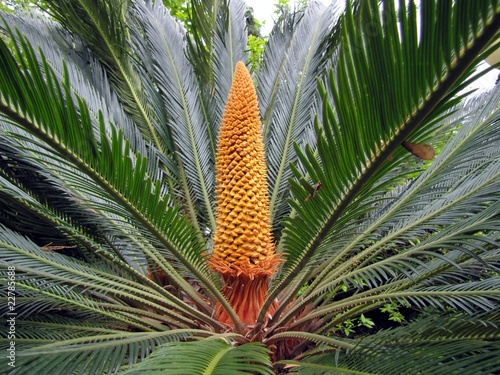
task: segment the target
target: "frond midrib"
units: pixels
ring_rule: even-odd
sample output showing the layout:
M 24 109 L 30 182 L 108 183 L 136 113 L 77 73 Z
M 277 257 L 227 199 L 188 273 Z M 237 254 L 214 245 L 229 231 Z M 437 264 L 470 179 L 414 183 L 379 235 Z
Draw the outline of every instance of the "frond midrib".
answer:
M 234 347 L 228 347 L 227 349 L 221 350 L 216 353 L 214 357 L 212 357 L 210 361 L 204 370 L 202 374 L 203 375 L 208 375 L 213 374 L 217 366 L 228 352 L 234 349 Z
M 185 334 L 196 334 L 202 338 L 211 335 L 207 331 L 195 329 L 178 329 L 159 332 L 124 332 L 108 335 L 103 335 L 87 336 L 83 338 L 68 339 L 61 342 L 50 343 L 48 344 L 33 348 L 26 349 L 18 354 L 21 356 L 48 355 L 57 352 L 75 352 L 82 351 L 78 344 L 80 344 L 94 340 L 105 340 L 98 343 L 97 344 L 95 349 L 103 349 L 107 347 L 112 347 L 116 346 L 116 341 L 112 338 L 119 339 L 126 344 L 144 341 L 145 338 L 149 338 L 154 339 L 166 336 L 173 336 Z M 62 342 L 65 346 L 60 347 Z M 86 350 L 91 350 L 90 348 Z
M 271 221 L 274 222 L 275 210 L 280 193 L 280 189 L 282 177 L 285 172 L 285 169 L 288 165 L 288 159 L 289 149 L 292 143 L 292 137 L 295 126 L 287 126 L 287 134 L 285 140 L 284 147 L 274 183 L 274 188 L 271 194 L 270 199 L 269 207 L 271 214 Z M 306 79 L 307 74 L 302 74 L 297 84 L 294 97 L 293 106 L 288 123 L 295 125 L 295 117 L 297 116 L 297 112 L 302 93 L 301 89 Z M 310 47 L 301 70 L 303 72 L 307 72 L 310 61 L 314 56 L 316 51 Z M 311 45 L 316 40 L 321 26 L 321 20 L 323 17 L 323 12 L 317 22 L 311 38 Z
M 193 132 L 193 124 L 189 112 L 186 98 L 181 81 L 180 75 L 168 41 L 164 41 L 163 45 L 166 46 L 166 50 L 170 60 L 174 72 L 176 85 L 178 87 L 178 91 L 182 105 L 181 104 L 187 124 L 189 139 L 195 162 L 196 169 L 202 192 L 205 201 L 205 205 L 209 219 L 211 230 L 215 230 L 215 218 L 210 201 L 210 197 L 200 161 L 200 158 L 195 138 Z M 193 216 L 193 222 L 199 227 L 196 218 L 194 205 L 190 197 L 186 173 L 185 173 L 183 164 L 179 154 L 175 153 L 178 165 L 182 167 L 182 171 L 183 177 L 181 182 L 184 188 L 190 211 Z

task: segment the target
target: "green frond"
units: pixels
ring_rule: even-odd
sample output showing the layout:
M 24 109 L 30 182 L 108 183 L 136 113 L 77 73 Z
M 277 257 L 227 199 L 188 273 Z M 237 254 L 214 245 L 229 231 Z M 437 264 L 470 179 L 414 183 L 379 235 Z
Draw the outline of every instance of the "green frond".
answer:
M 292 326 L 299 326 L 317 319 L 324 319 L 320 331 L 324 334 L 341 322 L 391 301 L 397 301 L 416 307 L 434 306 L 443 310 L 450 307 L 471 313 L 481 310 L 489 311 L 495 308 L 499 301 L 498 278 L 491 276 L 498 271 L 498 232 L 490 230 L 499 226 L 498 220 L 489 215 L 498 211 L 498 201 L 477 215 L 472 216 L 459 222 L 458 229 L 451 226 L 432 235 L 430 241 L 424 240 L 419 244 L 376 259 L 372 264 L 363 266 L 359 265 L 357 258 L 353 256 L 352 271 L 341 274 L 349 267 L 339 265 L 339 272 L 331 271 L 332 276 L 327 278 L 328 282 L 319 283 L 313 282 L 303 293 L 300 298 L 282 318 L 284 322 L 313 301 L 318 307 L 296 321 Z M 342 294 L 342 290 L 351 294 Z M 337 295 L 344 295 L 339 300 Z
M 1 183 L 0 194 L 0 222 L 5 224 L 19 232 L 46 244 L 53 242 L 64 242 L 62 233 L 54 224 L 51 217 L 46 217 L 35 204 L 25 203 L 34 197 L 45 205 L 51 205 L 73 219 L 73 225 L 81 228 L 83 222 L 97 222 L 96 215 L 67 197 L 64 190 L 53 180 L 47 177 L 42 165 L 34 160 L 30 160 L 29 154 L 7 131 L 9 126 L 0 121 L 5 131 L 0 131 L 0 152 L 2 156 L 0 163 L 0 179 Z
M 0 249 L 2 269 L 0 279 L 7 280 L 7 267 L 15 267 L 16 277 L 15 285 L 17 320 L 16 343 L 19 355 L 18 363 L 25 373 L 37 372 L 50 374 L 54 368 L 77 368 L 82 372 L 101 373 L 105 371 L 115 371 L 126 363 L 134 363 L 146 356 L 162 343 L 188 336 L 205 336 L 211 333 L 189 329 L 169 331 L 169 327 L 191 327 L 198 318 L 204 319 L 200 313 L 162 289 L 156 290 L 153 286 L 135 281 L 132 275 L 104 264 L 89 264 L 37 246 L 25 238 L 14 233 L 4 227 L 0 227 Z M 8 313 L 6 297 L 2 297 L 2 316 Z M 141 331 L 127 333 L 130 329 Z M 189 318 L 189 310 L 195 314 Z M 96 368 L 91 368 L 94 361 Z M 9 344 L 4 341 L 2 346 Z
M 401 244 L 392 250 L 393 254 L 381 256 L 388 244 L 372 245 L 352 257 L 355 266 L 349 267 L 338 265 L 338 270 L 327 272 L 325 268 L 306 293 L 314 293 L 331 282 L 330 288 L 340 283 L 353 284 L 362 279 L 366 287 L 373 287 L 399 276 L 406 276 L 409 284 L 440 276 L 442 272 L 455 268 L 464 268 L 475 265 L 487 268 L 491 266 L 494 271 L 496 266 L 491 248 L 495 248 L 499 245 L 497 239 L 497 228 L 500 223 L 496 217 L 499 204 L 498 200 L 485 208 L 485 196 L 490 200 L 490 193 L 497 188 L 493 182 L 499 179 L 495 173 L 494 178 L 482 181 L 491 183 L 482 192 L 463 205 L 455 201 L 452 207 L 445 206 L 444 212 L 440 218 L 437 206 L 430 203 L 426 211 L 430 218 L 420 216 L 421 212 L 415 212 L 415 217 L 408 215 L 405 224 L 412 225 L 398 232 L 399 236 L 391 239 Z M 448 220 L 450 225 L 440 230 L 432 227 L 432 222 Z M 412 238 L 422 238 L 417 244 L 411 244 Z M 475 193 L 485 185 L 479 185 L 477 190 L 470 189 L 469 193 Z M 467 273 L 463 277 L 470 280 L 473 274 Z M 447 204 L 446 196 L 437 202 Z M 469 198 L 463 191 L 459 198 Z M 472 209 L 475 203 L 478 212 Z M 465 211 L 466 206 L 469 211 Z
M 417 308 L 434 307 L 444 311 L 449 307 L 472 314 L 481 311 L 493 311 L 496 307 L 500 298 L 498 287 L 499 278 L 491 277 L 484 280 L 454 285 L 445 285 L 409 288 L 400 287 L 399 283 L 395 282 L 391 285 L 374 289 L 345 298 L 338 302 L 324 303 L 325 307 L 320 307 L 292 324 L 292 328 L 303 326 L 316 318 L 323 318 L 327 323 L 321 325 L 320 333 L 327 332 L 337 325 L 348 319 L 355 317 L 391 302 L 397 301 Z M 340 315 L 338 311 L 344 311 Z
M 412 374 L 417 373 L 450 374 L 461 373 L 465 374 L 494 373 L 500 369 L 498 356 L 500 349 L 498 338 L 498 319 L 494 318 L 495 322 L 486 320 L 481 321 L 481 315 L 473 319 L 451 314 L 447 316 L 432 316 L 403 327 L 397 329 L 379 332 L 366 339 L 360 341 L 357 347 L 346 354 L 321 354 L 313 355 L 302 361 L 285 361 L 285 366 L 294 371 L 306 374 L 315 374 L 319 372 L 332 373 L 361 374 Z
M 123 263 L 116 262 L 120 268 L 97 262 L 89 264 L 56 252 L 49 247 L 43 248 L 1 226 L 2 230 L 0 234 L 0 263 L 14 267 L 19 274 L 16 287 L 19 295 L 24 297 L 18 304 L 19 309 L 27 316 L 43 312 L 47 309 L 58 308 L 68 310 L 77 309 L 81 311 L 104 316 L 117 321 L 123 321 L 132 326 L 136 325 L 143 329 L 148 326 L 143 320 L 143 316 L 153 319 L 151 326 L 157 329 L 164 329 L 157 322 L 173 326 L 190 327 L 193 321 L 199 319 L 209 324 L 217 324 L 169 292 L 159 288 L 144 275 L 139 274 Z M 125 305 L 122 301 L 128 301 L 132 306 Z M 45 298 L 40 300 L 39 296 L 44 294 Z
M 188 10 L 189 14 L 189 20 L 191 24 L 191 37 L 187 39 L 188 45 L 188 54 L 202 85 L 210 91 L 213 86 L 214 80 L 213 70 L 206 67 L 213 67 L 213 46 L 217 21 L 219 17 L 227 18 L 227 1 L 223 0 L 214 0 L 210 1 L 202 0 L 191 0 L 191 6 Z
M 122 330 L 115 333 L 103 333 L 95 335 L 91 335 L 45 344 L 18 352 L 16 360 L 16 374 L 29 374 L 36 373 L 49 375 L 55 372 L 69 374 L 74 372 L 99 374 L 108 373 L 116 373 L 121 369 L 130 367 L 137 362 L 143 361 L 147 357 L 161 345 L 173 341 L 180 341 L 197 337 L 206 337 L 206 332 L 191 330 L 175 330 L 164 332 L 127 332 Z
M 477 72 L 484 59 L 499 48 L 500 9 L 498 0 L 454 1 L 352 0 L 327 7 L 311 1 L 298 12 L 283 11 L 266 43 L 260 67 L 253 70 L 262 118 L 275 246 L 281 261 L 272 272 L 266 299 L 256 322 L 241 323 L 226 296 L 230 287 L 209 266 L 214 220 L 214 175 L 217 134 L 237 61 L 249 60 L 244 0 L 191 0 L 185 25 L 175 22 L 161 1 L 81 0 L 47 0 L 49 13 L 0 13 L 0 317 L 11 316 L 15 294 L 16 330 L 16 369 L 0 360 L 0 374 L 116 374 L 123 373 L 234 374 L 311 373 L 384 374 L 487 374 L 499 372 L 500 312 L 500 131 L 500 85 L 480 95 L 471 95 L 470 84 L 499 65 Z M 215 318 L 217 309 L 228 311 L 232 324 Z M 0 349 L 5 353 L 13 339 L 1 336 Z M 242 298 L 243 304 L 253 305 L 252 292 Z M 241 236 L 260 235 L 257 227 Z
M 110 69 L 117 69 L 122 64 L 126 65 L 128 48 L 127 43 L 128 36 L 125 21 L 128 2 L 120 2 L 113 0 L 104 0 L 95 2 L 91 2 L 84 0 L 74 2 L 64 1 L 48 1 L 49 8 L 52 16 L 61 24 L 76 35 L 79 35 L 86 43 Z
M 151 52 L 153 76 L 164 101 L 169 117 L 167 122 L 171 132 L 176 151 L 176 159 L 182 176 L 181 180 L 192 220 L 196 222 L 198 214 L 204 218 L 204 222 L 200 223 L 200 227 L 208 227 L 213 231 L 215 227 L 215 220 L 213 211 L 214 169 L 214 160 L 215 150 L 213 144 L 214 134 L 210 134 L 210 128 L 205 126 L 206 120 L 204 116 L 202 99 L 198 93 L 198 84 L 193 69 L 184 53 L 185 47 L 184 37 L 179 26 L 159 1 L 156 5 L 138 3 L 134 4 L 135 12 L 137 19 L 141 26 L 144 42 L 148 43 L 146 50 Z
M 166 371 L 170 374 L 183 374 L 187 375 L 208 374 L 218 375 L 233 374 L 273 374 L 269 357 L 269 352 L 261 343 L 248 343 L 238 346 L 233 346 L 229 343 L 221 340 L 208 339 L 203 341 L 191 342 L 174 342 L 163 345 L 144 361 L 136 365 L 133 369 L 123 372 L 124 375 L 141 374 L 160 374 Z
M 359 19 L 355 19 L 348 5 L 344 20 L 345 26 L 337 65 L 330 75 L 327 92 L 323 91 L 323 124 L 317 123 L 316 132 L 318 139 L 317 150 L 307 147 L 303 150 L 296 148 L 307 177 L 295 167 L 295 180 L 291 181 L 291 189 L 295 199 L 289 202 L 298 214 L 285 220 L 283 251 L 289 255 L 284 269 L 268 300 L 272 300 L 294 277 L 312 272 L 315 264 L 310 262 L 316 255 L 318 263 L 325 261 L 319 249 L 326 247 L 326 238 L 341 238 L 344 226 L 357 220 L 368 212 L 366 204 L 376 192 L 385 187 L 384 178 L 407 158 L 400 146 L 409 136 L 413 137 L 427 131 L 450 105 L 448 94 L 453 91 L 459 77 L 470 71 L 469 66 L 497 32 L 500 21 L 498 5 L 482 2 L 477 4 L 478 12 L 472 12 L 459 4 L 450 5 L 449 20 L 469 31 L 473 26 L 478 35 L 464 34 L 450 27 L 431 37 L 425 35 L 419 40 L 412 35 L 413 25 L 418 21 L 415 9 L 397 12 L 391 2 L 384 3 L 383 11 L 379 14 L 377 1 L 361 4 Z M 421 29 L 433 28 L 436 24 L 435 13 L 422 12 Z M 369 34 L 363 32 L 364 25 L 371 25 L 373 32 Z M 295 296 L 296 290 L 291 290 L 284 305 Z M 398 30 L 397 21 L 410 26 Z M 430 56 L 431 52 L 449 48 L 441 53 Z M 327 102 L 330 94 L 333 99 L 333 107 Z M 316 192 L 313 184 L 321 183 Z
M 436 281 L 442 277 L 445 283 L 450 282 L 445 276 L 458 268 L 471 270 L 475 267 L 496 269 L 495 250 L 498 245 L 496 237 L 497 228 L 498 184 L 498 149 L 495 145 L 498 134 L 496 128 L 499 113 L 497 104 L 500 93 L 498 89 L 476 115 L 463 118 L 462 128 L 445 148 L 434 163 L 395 201 L 379 212 L 380 216 L 371 221 L 344 247 L 339 246 L 336 254 L 321 267 L 321 271 L 303 296 L 304 302 L 310 298 L 315 298 L 326 290 L 330 291 L 344 284 L 350 284 L 357 290 L 356 281 L 363 280 L 365 287 L 374 287 L 399 276 L 404 276 L 409 280 L 406 287 L 427 279 Z M 462 281 L 466 282 L 473 276 L 469 273 L 463 273 Z M 446 229 L 441 226 L 442 222 L 448 223 Z M 418 238 L 417 245 L 411 242 Z
M 430 225 L 440 229 L 437 216 L 445 217 L 447 223 L 451 220 L 457 221 L 468 216 L 471 207 L 471 214 L 482 209 L 480 206 L 488 203 L 491 190 L 495 184 L 495 156 L 497 152 L 495 143 L 498 139 L 496 128 L 499 113 L 497 105 L 500 91 L 495 90 L 484 104 L 484 99 L 468 103 L 455 114 L 455 123 L 460 123 L 461 128 L 437 158 L 419 178 L 412 182 L 411 186 L 397 196 L 397 200 L 390 200 L 384 208 L 379 209 L 356 239 L 325 267 L 321 275 L 327 275 L 329 271 L 337 266 L 340 258 L 349 254 L 355 246 L 361 246 L 362 242 L 376 241 L 379 250 L 372 253 L 372 257 L 366 258 L 371 251 L 367 251 L 357 259 L 363 260 L 365 264 L 392 242 L 397 241 L 401 243 L 423 236 L 428 238 Z M 475 175 L 479 180 L 473 185 L 472 181 Z M 383 241 L 376 240 L 381 237 L 376 232 L 383 234 Z M 460 190 L 460 194 L 453 191 L 455 187 Z M 469 112 L 474 113 L 473 117 Z
M 68 99 L 70 93 L 65 92 L 69 86 L 67 75 L 62 88 L 57 82 L 49 67 L 45 64 L 42 72 L 29 44 L 23 46 L 24 57 L 18 55 L 26 66 L 24 72 L 30 79 L 22 75 L 6 46 L 2 43 L 3 70 L 0 79 L 5 90 L 1 111 L 13 121 L 17 122 L 46 142 L 77 167 L 100 187 L 103 196 L 108 196 L 110 201 L 121 202 L 120 213 L 136 223 L 137 227 L 147 231 L 157 244 L 168 249 L 186 268 L 205 281 L 214 294 L 219 294 L 203 259 L 204 245 L 200 242 L 198 234 L 186 218 L 177 216 L 179 208 L 170 206 L 170 197 L 162 195 L 163 191 L 159 181 L 153 182 L 146 174 L 148 160 L 140 155 L 133 155 L 121 132 L 111 128 L 111 134 L 106 134 L 102 115 L 100 121 L 101 129 L 100 140 L 95 138 L 88 115 L 88 111 L 83 101 L 78 100 L 78 109 Z M 39 101 L 35 108 L 28 99 L 27 92 L 38 92 Z M 155 261 L 161 264 L 167 262 L 156 257 Z M 85 138 L 89 143 L 82 142 Z
M 291 44 L 296 41 L 293 37 L 294 33 L 294 29 L 300 20 L 302 13 L 287 14 L 277 21 L 270 34 L 265 48 L 263 52 L 262 62 L 256 76 L 256 89 L 258 96 L 262 119 L 263 124 L 268 123 L 273 103 L 276 99 L 277 91 L 279 87 L 279 73 L 283 68 L 287 60 L 287 51 L 291 48 Z M 264 130 L 264 134 L 269 133 Z
M 109 78 L 112 86 L 118 95 L 119 100 L 124 109 L 131 117 L 147 141 L 152 143 L 162 154 L 166 156 L 173 152 L 173 144 L 168 129 L 164 124 L 166 116 L 162 107 L 160 95 L 154 86 L 148 79 L 147 73 L 141 70 L 144 66 L 136 65 L 131 58 L 131 33 L 127 26 L 128 21 L 134 23 L 128 19 L 128 10 L 130 6 L 129 1 L 109 0 L 91 1 L 87 0 L 75 1 L 67 1 L 48 1 L 49 8 L 52 16 L 68 30 L 81 38 L 86 46 L 104 67 Z
M 152 176 L 161 177 L 165 171 L 170 182 L 175 176 L 177 167 L 173 164 L 168 155 L 162 157 L 160 161 L 157 149 L 151 145 L 147 145 L 137 126 L 125 112 L 110 84 L 104 67 L 88 49 L 81 40 L 71 35 L 52 20 L 46 17 L 28 16 L 21 17 L 17 15 L 5 14 L 3 18 L 4 25 L 2 25 L 5 35 L 20 44 L 19 35 L 23 36 L 31 45 L 39 47 L 34 52 L 39 60 L 42 54 L 60 82 L 64 81 L 64 74 L 68 74 L 71 85 L 72 94 L 85 100 L 89 110 L 94 130 L 99 135 L 99 112 L 104 117 L 105 123 L 119 124 L 132 149 L 138 153 L 149 156 L 148 171 Z M 160 113 L 164 112 L 157 103 L 155 112 Z M 160 122 L 165 123 L 164 118 Z
M 67 163 L 63 158 L 49 150 L 32 136 L 11 125 L 3 123 L 3 131 L 0 137 L 3 143 L 3 160 L 0 175 L 1 184 L 0 199 L 6 207 L 0 220 L 7 226 L 28 237 L 40 246 L 53 246 L 68 255 L 91 261 L 85 249 L 92 249 L 91 252 L 115 264 L 120 263 L 122 268 L 126 267 L 145 277 L 147 266 L 147 257 L 143 249 L 152 247 L 145 239 L 136 235 L 137 229 L 124 220 L 123 216 L 119 216 L 114 203 L 102 199 L 104 195 L 102 191 L 96 187 L 94 182 L 78 172 L 75 167 Z
M 219 129 L 231 86 L 237 62 L 242 61 L 246 63 L 248 59 L 247 44 L 247 28 L 240 25 L 246 25 L 245 17 L 246 3 L 242 0 L 233 0 L 231 1 L 223 1 L 220 5 L 213 33 L 213 37 L 211 55 L 211 61 L 212 65 L 203 68 L 212 70 L 213 80 L 212 85 L 203 87 L 205 101 L 208 105 L 209 126 L 212 128 L 212 134 L 216 135 L 219 133 Z
M 16 319 L 16 325 L 19 329 L 16 332 L 16 339 L 18 344 L 24 348 L 30 348 L 36 345 L 53 343 L 56 341 L 63 341 L 91 335 L 92 336 L 102 334 L 115 334 L 120 333 L 127 329 L 126 325 L 110 319 L 106 319 L 88 314 L 82 314 L 76 317 L 52 314 L 42 314 L 37 315 L 36 320 L 32 319 Z M 6 345 L 3 341 L 1 345 Z
M 290 15 L 282 21 L 286 34 L 282 30 L 275 28 L 266 47 L 262 64 L 257 76 L 257 90 L 262 111 L 270 192 L 270 207 L 273 227 L 277 228 L 285 215 L 289 213 L 290 207 L 286 201 L 289 196 L 289 179 L 293 176 L 289 164 L 296 164 L 298 160 L 293 144 L 314 144 L 314 118 L 312 114 L 318 111 L 320 99 L 316 79 L 323 73 L 325 56 L 321 53 L 323 40 L 331 32 L 332 24 L 337 21 L 334 17 L 335 11 L 333 5 L 326 9 L 323 5 L 312 2 L 307 8 L 302 16 L 295 14 Z

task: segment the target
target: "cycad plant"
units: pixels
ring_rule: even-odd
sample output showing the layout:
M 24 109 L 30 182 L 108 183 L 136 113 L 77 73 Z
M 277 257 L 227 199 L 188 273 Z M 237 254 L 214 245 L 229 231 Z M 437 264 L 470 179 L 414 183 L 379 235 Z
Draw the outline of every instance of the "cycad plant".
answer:
M 326 7 L 313 2 L 299 13 L 284 14 L 273 27 L 258 67 L 246 66 L 248 55 L 244 1 L 192 0 L 186 29 L 173 19 L 160 1 L 94 0 L 47 0 L 49 15 L 2 13 L 0 51 L 0 249 L 2 293 L 1 315 L 9 320 L 3 333 L 0 371 L 15 374 L 262 374 L 296 372 L 307 374 L 488 374 L 500 371 L 500 131 L 499 89 L 471 96 L 469 85 L 480 75 L 475 68 L 494 49 L 500 27 L 500 4 L 497 0 L 347 1 Z

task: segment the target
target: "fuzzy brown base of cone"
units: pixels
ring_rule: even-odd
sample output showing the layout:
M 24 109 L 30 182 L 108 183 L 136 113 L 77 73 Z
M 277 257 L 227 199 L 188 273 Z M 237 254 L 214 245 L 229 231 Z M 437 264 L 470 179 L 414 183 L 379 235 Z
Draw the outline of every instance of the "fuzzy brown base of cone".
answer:
M 262 275 L 250 278 L 243 274 L 237 275 L 230 274 L 223 275 L 224 283 L 223 293 L 241 321 L 243 323 L 248 326 L 253 326 L 256 322 L 257 318 L 266 299 L 269 282 L 269 275 Z M 215 307 L 215 318 L 222 323 L 229 325 L 233 325 L 233 321 L 218 302 Z M 266 320 L 275 312 L 276 308 L 274 303 L 267 312 L 266 316 Z

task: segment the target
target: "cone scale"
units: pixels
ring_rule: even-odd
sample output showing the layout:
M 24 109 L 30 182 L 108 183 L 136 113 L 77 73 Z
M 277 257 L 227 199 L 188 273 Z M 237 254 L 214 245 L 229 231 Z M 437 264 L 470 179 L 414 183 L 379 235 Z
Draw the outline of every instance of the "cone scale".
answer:
M 266 297 L 269 279 L 274 273 L 280 261 L 275 252 L 275 247 L 271 233 L 266 164 L 257 97 L 250 74 L 242 62 L 238 62 L 236 68 L 231 89 L 225 109 L 219 133 L 216 162 L 216 190 L 217 200 L 216 227 L 213 251 L 209 262 L 212 268 L 222 276 L 224 283 L 223 293 L 242 322 L 248 325 L 254 324 Z M 221 305 L 215 305 L 215 317 L 225 324 L 232 324 L 231 320 Z

